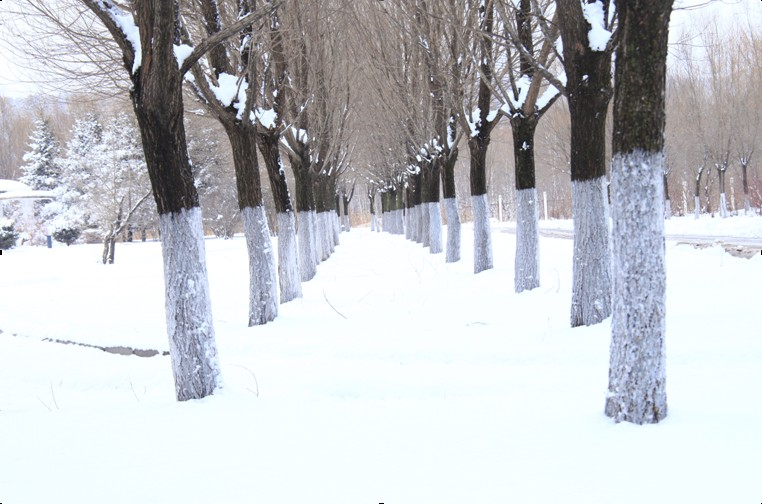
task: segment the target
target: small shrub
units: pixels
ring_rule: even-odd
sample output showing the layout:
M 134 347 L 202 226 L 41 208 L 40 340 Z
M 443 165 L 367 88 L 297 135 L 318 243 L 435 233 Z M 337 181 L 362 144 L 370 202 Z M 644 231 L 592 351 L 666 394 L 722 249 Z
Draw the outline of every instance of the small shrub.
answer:
M 54 239 L 60 242 L 64 243 L 68 246 L 76 242 L 81 234 L 81 230 L 76 228 L 63 228 L 55 231 L 52 235 Z
M 0 250 L 6 250 L 15 247 L 19 234 L 14 230 L 12 222 L 4 221 L 0 226 Z

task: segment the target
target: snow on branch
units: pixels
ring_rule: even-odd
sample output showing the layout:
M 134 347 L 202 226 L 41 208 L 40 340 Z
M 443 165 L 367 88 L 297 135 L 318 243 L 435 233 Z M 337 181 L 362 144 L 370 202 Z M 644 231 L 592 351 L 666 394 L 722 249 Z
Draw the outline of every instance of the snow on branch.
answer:
M 132 15 L 123 11 L 111 0 L 83 0 L 83 2 L 96 16 L 105 26 L 121 49 L 125 59 L 125 66 L 133 76 L 140 67 L 142 62 L 142 54 L 139 30 L 134 21 Z
M 210 50 L 227 39 L 266 16 L 279 7 L 283 0 L 279 0 L 266 4 L 265 8 L 248 14 L 229 26 L 210 36 L 200 42 L 185 59 L 180 69 L 182 75 L 188 72 L 195 63 L 205 54 Z

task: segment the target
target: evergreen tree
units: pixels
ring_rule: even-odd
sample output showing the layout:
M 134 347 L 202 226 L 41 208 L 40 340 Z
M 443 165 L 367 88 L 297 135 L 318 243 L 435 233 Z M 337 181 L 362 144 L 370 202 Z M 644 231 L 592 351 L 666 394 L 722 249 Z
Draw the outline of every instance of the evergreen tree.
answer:
M 68 245 L 74 243 L 85 229 L 94 226 L 90 223 L 89 210 L 85 204 L 87 198 L 88 180 L 92 173 L 91 160 L 92 152 L 102 141 L 103 128 L 93 113 L 87 113 L 85 117 L 76 120 L 71 132 L 71 138 L 66 146 L 66 156 L 61 161 L 61 184 L 56 191 L 56 200 L 52 205 L 57 206 L 57 214 L 51 221 L 52 234 L 55 239 Z
M 21 168 L 24 174 L 19 180 L 35 190 L 52 190 L 60 185 L 61 170 L 57 158 L 59 151 L 59 145 L 50 127 L 49 120 L 45 119 L 37 119 L 35 123 L 35 128 L 30 137 L 29 146 L 30 150 L 22 157 L 25 163 Z
M 48 119 L 36 119 L 35 128 L 30 136 L 28 145 L 29 149 L 23 156 L 24 164 L 21 168 L 23 175 L 19 180 L 35 190 L 55 191 L 61 186 L 61 167 L 59 157 L 60 146 L 52 131 Z M 29 238 L 33 244 L 40 245 L 44 244 L 46 240 L 45 236 L 51 233 L 51 223 L 55 218 L 60 210 L 59 206 L 48 201 L 36 201 L 34 205 L 34 216 L 29 215 L 22 219 L 24 232 Z

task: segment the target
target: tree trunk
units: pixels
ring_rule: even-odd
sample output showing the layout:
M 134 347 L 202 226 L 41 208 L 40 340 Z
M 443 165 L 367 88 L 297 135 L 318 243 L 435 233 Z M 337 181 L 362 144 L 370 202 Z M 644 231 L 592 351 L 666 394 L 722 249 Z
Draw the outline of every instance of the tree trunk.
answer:
M 492 268 L 493 261 L 490 226 L 490 215 L 488 195 L 486 193 L 481 195 L 471 197 L 472 201 L 474 234 L 474 272 L 475 274 Z
M 719 205 L 720 215 L 722 218 L 726 218 L 728 216 L 727 201 L 725 189 L 725 179 L 726 169 L 718 169 L 719 182 L 720 192 L 720 201 Z
M 246 238 L 250 272 L 248 326 L 261 325 L 276 319 L 278 312 L 278 301 L 275 262 L 271 238 L 264 209 L 256 148 L 256 133 L 253 127 L 248 127 L 238 122 L 222 121 L 231 145 L 236 177 L 237 196 Z
M 668 181 L 668 175 L 665 173 L 663 177 L 664 190 L 665 198 L 665 206 L 664 210 L 665 214 L 665 219 L 670 219 L 672 215 L 671 204 Z
M 566 88 L 571 120 L 571 142 L 570 163 L 572 186 L 574 237 L 571 327 L 598 324 L 611 314 L 611 277 L 605 149 L 607 108 L 612 94 L 611 83 L 611 51 L 607 48 L 592 49 L 589 38 L 590 25 L 586 19 L 579 0 L 558 1 L 558 24 L 563 43 L 565 71 L 567 78 Z M 609 11 L 609 0 L 603 0 L 604 13 Z
M 489 136 L 483 138 L 478 135 L 470 138 L 468 143 L 471 157 L 470 164 L 470 185 L 473 209 L 474 229 L 474 274 L 485 270 L 493 268 L 493 261 L 491 237 L 489 204 L 486 187 L 486 156 L 489 143 Z
M 302 296 L 301 275 L 297 258 L 297 244 L 294 212 L 289 193 L 285 172 L 279 150 L 280 136 L 270 131 L 257 134 L 257 143 L 266 167 L 275 205 L 278 237 L 278 276 L 280 288 L 280 303 L 285 303 Z
M 742 182 L 744 198 L 744 208 L 745 216 L 749 214 L 751 210 L 749 191 L 748 176 L 748 162 L 745 158 L 741 163 L 742 178 Z
M 607 109 L 610 97 L 610 63 L 598 61 L 593 63 L 598 72 L 589 74 L 587 80 L 577 75 L 576 89 L 570 92 L 569 104 L 571 120 L 571 149 L 570 166 L 571 170 L 574 232 L 573 272 L 571 315 L 571 327 L 598 324 L 611 315 L 611 273 L 607 187 L 605 172 L 606 121 Z M 610 53 L 604 53 L 602 57 L 611 57 Z
M 513 136 L 516 182 L 516 245 L 515 268 L 515 292 L 519 293 L 539 287 L 540 283 L 539 272 L 539 208 L 535 184 L 534 147 L 534 134 L 538 118 L 514 116 L 511 120 Z
M 456 199 L 455 176 L 454 174 L 457 161 L 458 152 L 458 148 L 453 148 L 449 155 L 444 161 L 442 171 L 442 186 L 447 222 L 447 231 L 446 262 L 459 262 L 461 253 L 461 224 Z
M 158 211 L 164 264 L 166 320 L 177 400 L 199 399 L 213 393 L 219 384 L 220 374 L 209 294 L 201 211 L 188 156 L 183 120 L 182 79 L 174 52 L 177 2 L 136 2 L 134 6 L 136 24 L 139 28 L 142 65 L 131 69 L 124 58 L 132 79 L 131 98 L 140 129 L 146 162 Z
M 613 258 L 613 306 L 608 395 L 606 400 L 605 413 L 616 420 L 640 424 L 658 422 L 667 415 L 665 352 L 665 307 L 666 293 L 663 195 L 666 64 L 669 20 L 673 0 L 619 0 L 617 4 L 621 37 L 616 56 L 612 174 Z
M 701 210 L 700 198 L 701 190 L 701 178 L 703 173 L 704 167 L 702 166 L 699 170 L 696 179 L 694 204 L 695 204 L 694 211 L 695 209 L 695 219 L 699 219 Z
M 440 159 L 435 159 L 426 165 L 427 172 L 424 176 L 424 188 L 422 196 L 422 203 L 425 209 L 424 212 L 426 219 L 424 225 L 428 232 L 426 240 L 431 254 L 443 253 L 442 236 L 442 226 L 441 211 L 439 206 L 440 194 Z
M 312 177 L 309 170 L 309 160 L 305 152 L 294 155 L 288 155 L 295 179 L 296 205 L 298 216 L 297 239 L 299 254 L 299 263 L 302 281 L 308 281 L 315 277 L 318 261 L 316 235 L 316 221 L 314 203 L 314 196 L 312 190 Z

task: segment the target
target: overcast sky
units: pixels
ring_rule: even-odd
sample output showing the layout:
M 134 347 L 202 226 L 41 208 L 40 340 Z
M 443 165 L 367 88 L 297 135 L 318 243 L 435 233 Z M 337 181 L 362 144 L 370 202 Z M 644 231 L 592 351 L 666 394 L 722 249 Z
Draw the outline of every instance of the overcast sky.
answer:
M 675 40 L 681 31 L 688 30 L 698 20 L 714 17 L 720 17 L 729 27 L 740 22 L 745 24 L 747 17 L 751 16 L 756 24 L 762 29 L 762 2 L 758 0 L 676 0 L 671 25 L 671 40 Z M 0 0 L 0 95 L 12 97 L 22 97 L 33 93 L 39 89 L 28 82 L 36 79 L 14 64 L 13 55 L 8 49 L 10 35 L 6 26 L 2 25 L 8 21 L 4 12 L 4 7 L 11 7 L 12 3 L 17 5 L 24 0 Z

